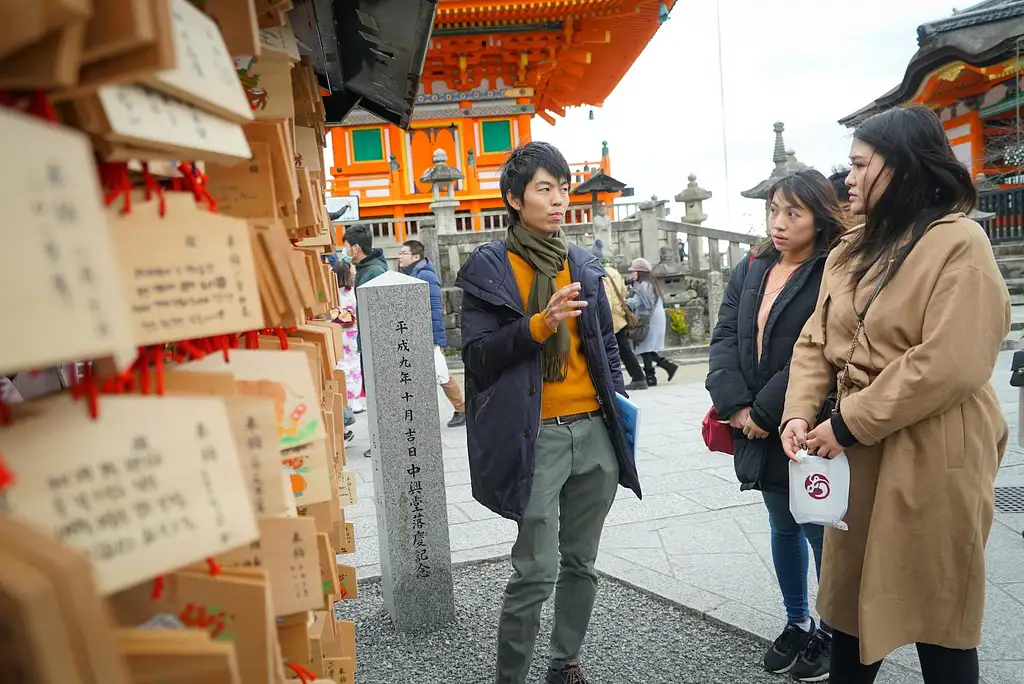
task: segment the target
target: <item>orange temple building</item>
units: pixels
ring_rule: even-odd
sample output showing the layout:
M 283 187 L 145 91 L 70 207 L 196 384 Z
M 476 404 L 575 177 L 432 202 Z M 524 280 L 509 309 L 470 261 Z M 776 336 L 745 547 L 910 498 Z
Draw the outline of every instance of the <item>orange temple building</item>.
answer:
M 409 130 L 400 129 L 357 107 L 330 134 L 334 163 L 329 190 L 331 197 L 357 198 L 359 220 L 372 225 L 383 246 L 400 242 L 418 233 L 418 220 L 431 215 L 431 185 L 419 180 L 432 165 L 435 150 L 445 150 L 447 162 L 466 177 L 456 185 L 455 198 L 461 202 L 456 217 L 459 230 L 483 230 L 507 225 L 498 185 L 501 166 L 510 150 L 532 139 L 531 121 L 535 115 L 552 124 L 572 106 L 601 106 L 667 17 L 675 3 L 650 0 L 550 0 L 493 3 L 476 0 L 439 0 Z M 572 164 L 574 188 L 600 170 L 610 176 L 612 171 L 607 143 L 595 144 L 595 160 Z M 591 197 L 573 195 L 567 222 L 590 221 Z M 610 206 L 618 193 L 599 193 L 598 200 Z M 342 223 L 352 223 L 353 210 L 340 218 Z M 333 200 L 335 207 L 353 200 Z
M 971 172 L 973 178 L 983 173 L 990 182 L 1006 187 L 1024 184 L 1024 126 L 1021 115 L 1024 105 L 1021 87 L 1024 26 L 1024 4 L 1013 0 L 985 0 L 947 17 L 921 25 L 918 29 L 919 50 L 912 59 L 900 84 L 870 104 L 840 120 L 841 124 L 854 127 L 873 114 L 894 106 L 922 104 L 938 112 L 956 156 Z

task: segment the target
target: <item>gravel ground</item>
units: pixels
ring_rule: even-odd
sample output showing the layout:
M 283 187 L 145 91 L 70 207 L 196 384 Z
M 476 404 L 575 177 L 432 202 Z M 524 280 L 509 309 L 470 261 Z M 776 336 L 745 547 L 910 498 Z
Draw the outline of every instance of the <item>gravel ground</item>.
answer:
M 603 576 L 581 660 L 592 684 L 783 684 L 792 680 L 764 673 L 761 664 L 765 645 L 757 639 L 725 628 Z M 357 659 L 356 684 L 489 684 L 493 681 L 496 634 L 502 592 L 512 569 L 507 560 L 455 567 L 456 622 L 432 633 L 396 634 L 383 607 L 382 590 L 379 581 L 360 583 L 360 599 L 338 603 L 339 617 L 357 622 Z M 529 684 L 543 682 L 547 664 L 547 640 L 552 624 L 552 600 L 545 607 Z

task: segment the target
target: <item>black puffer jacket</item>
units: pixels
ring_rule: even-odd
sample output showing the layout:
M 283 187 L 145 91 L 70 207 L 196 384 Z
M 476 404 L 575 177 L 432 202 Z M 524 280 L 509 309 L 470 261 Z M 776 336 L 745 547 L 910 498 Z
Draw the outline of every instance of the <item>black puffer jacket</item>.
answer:
M 541 421 L 541 345 L 534 341 L 503 240 L 478 247 L 459 271 L 455 285 L 464 291 L 461 314 L 466 397 L 468 450 L 473 498 L 491 510 L 509 519 L 520 520 L 527 506 L 533 483 L 535 445 Z M 579 331 L 589 370 L 598 394 L 598 400 L 619 464 L 619 483 L 641 496 L 637 470 L 618 416 L 615 395 L 624 391 L 611 314 L 602 281 L 604 269 L 592 254 L 570 243 L 567 259 L 572 281 L 581 283 L 580 299 L 589 302 L 579 319 Z
M 814 312 L 827 254 L 811 258 L 792 275 L 775 302 L 766 323 L 761 358 L 757 359 L 757 318 L 768 273 L 775 261 L 771 255 L 745 261 L 733 270 L 719 313 L 719 319 L 713 334 L 710 349 L 710 369 L 705 383 L 716 409 L 723 420 L 739 409 L 751 407 L 751 420 L 771 434 L 765 439 L 746 440 L 741 430 L 734 430 L 735 469 L 742 489 L 788 492 L 788 460 L 783 451 L 779 433 L 789 376 L 789 365 L 795 344 L 804 325 Z

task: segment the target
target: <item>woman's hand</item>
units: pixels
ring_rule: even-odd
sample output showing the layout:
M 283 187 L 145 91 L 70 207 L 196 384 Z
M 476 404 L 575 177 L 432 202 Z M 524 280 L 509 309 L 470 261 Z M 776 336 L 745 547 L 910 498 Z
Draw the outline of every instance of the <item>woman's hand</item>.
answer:
M 794 461 L 798 460 L 796 455 L 799 450 L 807 446 L 808 434 L 807 435 L 809 426 L 807 422 L 801 419 L 792 419 L 786 425 L 782 432 L 781 438 L 784 451 L 786 455 L 790 460 Z
M 748 421 L 749 421 L 750 407 L 746 407 L 738 410 L 729 416 L 728 421 L 729 425 L 735 429 L 743 430 Z
M 843 447 L 838 443 L 832 427 L 831 421 L 827 420 L 819 425 L 807 435 L 807 445 L 809 451 L 825 458 L 831 458 L 843 451 Z
M 749 415 L 749 409 L 748 411 L 747 418 L 743 428 L 744 435 L 749 439 L 764 439 L 768 437 L 769 433 L 758 426 Z

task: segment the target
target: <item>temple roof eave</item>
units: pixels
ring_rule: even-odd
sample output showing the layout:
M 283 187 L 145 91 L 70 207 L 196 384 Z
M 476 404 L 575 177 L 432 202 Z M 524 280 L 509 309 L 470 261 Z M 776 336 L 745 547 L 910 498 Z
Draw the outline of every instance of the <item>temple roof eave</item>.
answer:
M 901 83 L 869 104 L 840 119 L 839 123 L 847 127 L 855 127 L 872 115 L 910 100 L 930 75 L 940 68 L 952 62 L 959 61 L 978 67 L 987 67 L 1003 61 L 1019 37 L 1024 34 L 1024 1 L 1011 2 L 1013 12 L 991 13 L 984 22 L 977 20 L 960 26 L 953 24 L 953 28 L 928 34 L 908 65 Z M 919 26 L 919 36 L 922 30 L 937 23 Z

